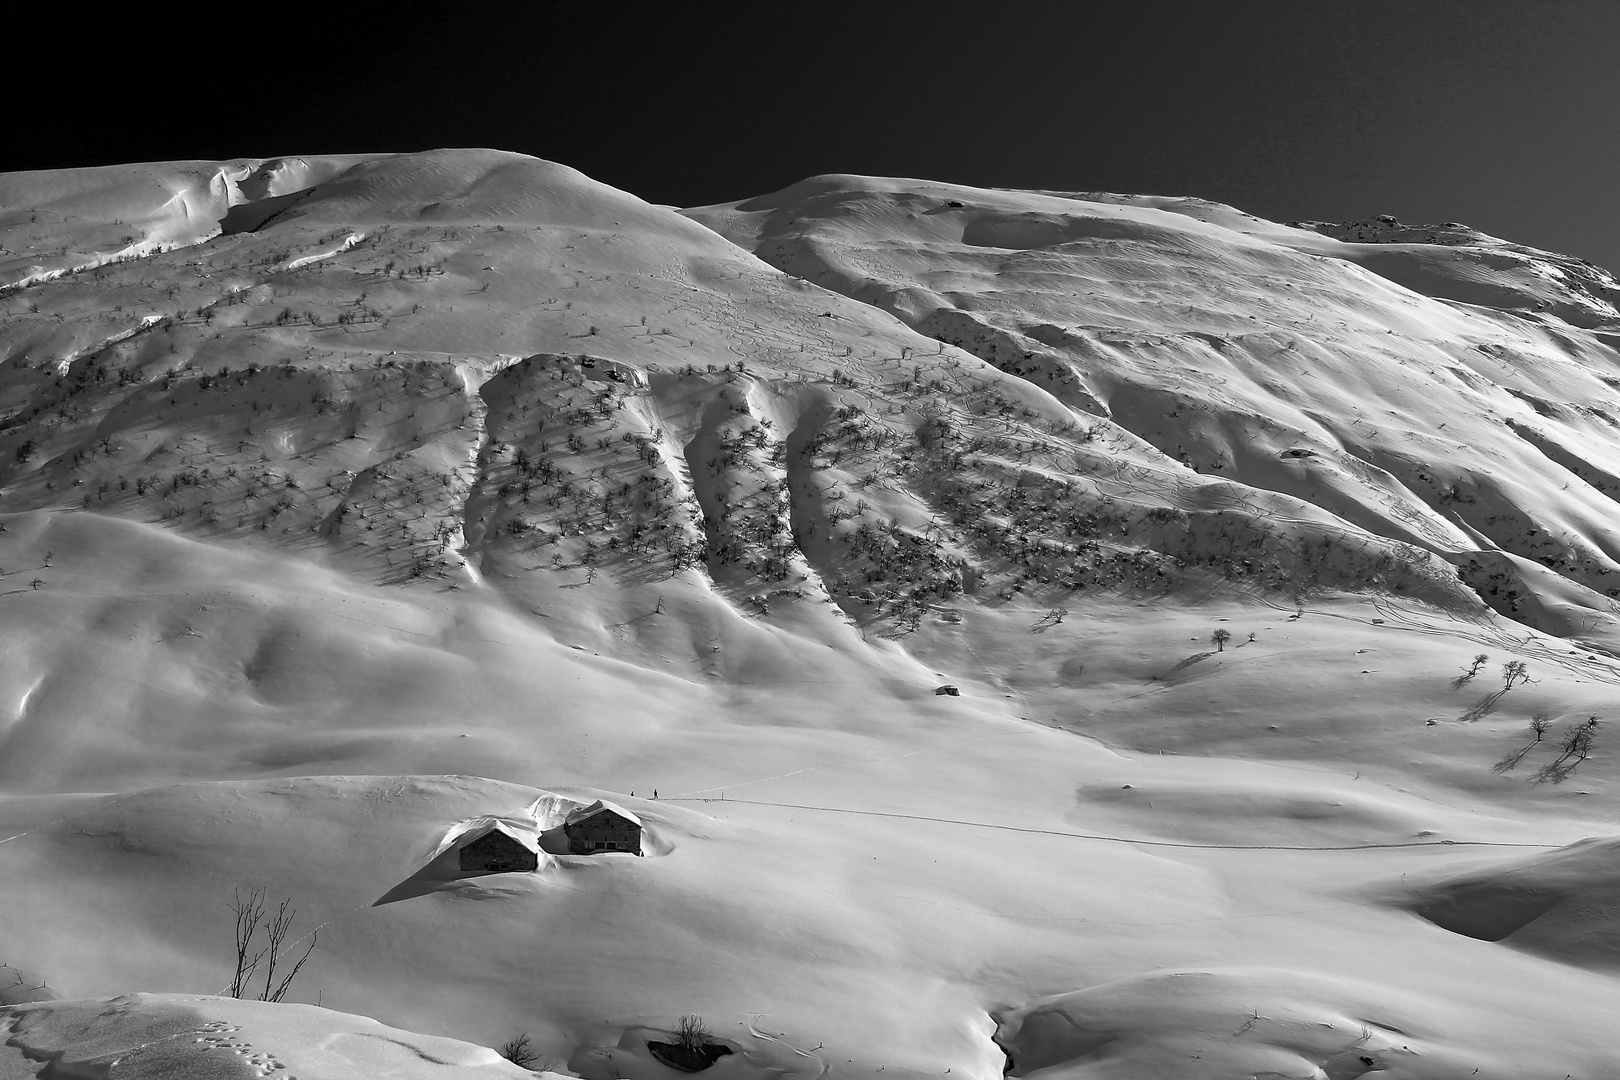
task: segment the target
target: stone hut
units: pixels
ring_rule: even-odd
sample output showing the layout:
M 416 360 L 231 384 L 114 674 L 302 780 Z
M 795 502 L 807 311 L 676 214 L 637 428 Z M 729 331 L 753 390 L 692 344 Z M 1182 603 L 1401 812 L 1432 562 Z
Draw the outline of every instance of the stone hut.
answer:
M 462 843 L 459 849 L 459 867 L 463 871 L 514 872 L 535 871 L 538 866 L 538 853 L 524 842 L 497 826 L 493 827 L 469 841 Z
M 587 855 L 613 851 L 641 854 L 641 823 L 634 814 L 622 808 L 599 800 L 591 804 L 574 810 L 565 820 L 563 828 L 572 854 Z

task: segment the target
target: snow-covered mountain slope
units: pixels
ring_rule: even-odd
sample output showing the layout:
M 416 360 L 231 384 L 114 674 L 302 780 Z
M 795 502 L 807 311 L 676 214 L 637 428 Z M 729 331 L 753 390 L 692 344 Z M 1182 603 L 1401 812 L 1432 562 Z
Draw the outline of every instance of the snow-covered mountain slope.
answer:
M 919 331 L 955 344 L 1081 409 L 1092 409 L 1196 471 L 1300 499 L 1376 535 L 1406 541 L 1446 558 L 1492 607 L 1557 634 L 1589 634 L 1614 646 L 1619 540 L 1612 526 L 1620 493 L 1619 285 L 1597 268 L 1454 228 L 1419 229 L 1379 220 L 1350 228 L 1280 226 L 1198 200 L 992 191 L 906 181 L 829 175 L 746 202 L 687 211 L 779 268 L 889 311 Z M 1549 587 L 1541 567 L 1566 580 Z
M 674 213 L 549 162 L 494 150 L 115 167 L 0 178 L 0 762 L 0 973 L 14 998 L 217 993 L 231 982 L 232 898 L 248 888 L 291 899 L 318 944 L 290 996 L 426 1033 L 496 1045 L 526 1030 L 545 1061 L 582 1077 L 672 1080 L 647 1045 L 699 1013 L 729 1050 L 714 1075 L 1362 1076 L 1607 1075 L 1617 1061 L 1601 1031 L 1620 1000 L 1608 963 L 1585 961 L 1578 913 L 1609 903 L 1590 843 L 1620 812 L 1602 720 L 1620 680 L 1613 494 L 1620 486 L 1613 281 L 1595 269 L 1456 228 L 1284 226 L 1190 199 L 975 190 L 908 180 L 826 176 L 744 203 Z M 565 808 L 603 797 L 644 821 L 645 856 L 547 857 L 534 872 L 458 874 L 445 854 L 472 823 L 500 820 L 539 836 Z M 1508 865 L 1556 879 L 1556 915 L 1498 941 L 1457 927 L 1513 922 L 1521 897 L 1473 886 Z M 91 1045 L 35 1040 L 92 1061 Z

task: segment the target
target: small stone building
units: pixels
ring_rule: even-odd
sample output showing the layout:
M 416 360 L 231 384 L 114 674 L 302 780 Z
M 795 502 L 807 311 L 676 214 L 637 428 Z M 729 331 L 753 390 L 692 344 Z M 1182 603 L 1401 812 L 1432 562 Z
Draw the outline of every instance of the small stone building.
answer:
M 638 817 L 626 810 L 599 800 L 587 806 L 581 807 L 569 814 L 564 823 L 564 833 L 568 839 L 570 854 L 585 855 L 607 852 L 628 852 L 640 855 L 642 827 Z
M 465 843 L 459 848 L 459 866 L 462 871 L 515 872 L 534 871 L 538 866 L 538 854 L 526 844 L 497 826 Z

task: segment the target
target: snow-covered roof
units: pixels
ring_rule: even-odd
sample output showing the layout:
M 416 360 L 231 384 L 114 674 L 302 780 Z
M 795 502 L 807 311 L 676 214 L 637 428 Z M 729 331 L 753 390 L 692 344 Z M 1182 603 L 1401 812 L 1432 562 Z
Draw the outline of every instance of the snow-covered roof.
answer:
M 579 807 L 569 813 L 565 820 L 565 825 L 588 819 L 605 810 L 610 811 L 620 817 L 640 827 L 642 823 L 635 814 L 616 804 L 599 799 L 587 805 Z
M 456 834 L 450 846 L 461 848 L 494 832 L 499 832 L 531 851 L 539 851 L 538 836 L 531 831 L 499 819 L 485 818 L 481 820 L 476 819 L 471 825 Z
M 465 835 L 460 839 L 463 844 L 476 840 L 497 832 L 519 843 L 531 847 L 535 846 L 526 837 L 497 823 L 479 830 L 474 833 Z

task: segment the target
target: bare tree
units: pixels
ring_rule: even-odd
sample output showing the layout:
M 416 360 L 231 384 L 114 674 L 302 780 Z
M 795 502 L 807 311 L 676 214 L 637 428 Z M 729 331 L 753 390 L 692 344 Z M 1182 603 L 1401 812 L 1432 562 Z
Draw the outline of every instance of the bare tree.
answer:
M 1533 716 L 1530 722 L 1530 727 L 1535 736 L 1532 742 L 1528 743 L 1509 752 L 1493 766 L 1493 771 L 1500 775 L 1512 770 L 1542 741 L 1544 735 L 1551 723 L 1551 719 L 1546 713 L 1538 713 Z
M 229 990 L 231 998 L 252 997 L 251 983 L 260 967 L 264 967 L 264 984 L 255 999 L 272 1002 L 282 1002 L 292 982 L 310 956 L 318 940 L 318 932 L 310 933 L 308 947 L 279 982 L 275 979 L 278 963 L 290 950 L 286 943 L 296 912 L 290 899 L 282 900 L 273 915 L 266 910 L 264 887 L 258 887 L 248 891 L 245 897 L 239 888 L 233 894 L 232 910 L 235 914 L 235 971 Z M 262 937 L 265 944 L 254 946 Z
M 1453 689 L 1459 689 L 1473 679 L 1488 661 L 1490 657 L 1486 654 L 1482 653 L 1475 656 L 1470 667 L 1464 672 L 1453 679 L 1451 684 Z
M 264 928 L 270 942 L 267 955 L 265 984 L 260 999 L 277 1003 L 283 999 L 293 980 L 312 952 L 319 933 L 311 933 L 308 948 L 279 983 L 274 981 L 277 963 L 283 952 L 284 944 L 296 912 L 289 899 L 280 902 L 276 915 L 266 923 Z
M 1589 755 L 1601 718 L 1593 714 L 1571 731 L 1566 737 L 1561 749 L 1577 763 L 1584 760 Z
M 522 1068 L 528 1068 L 537 1060 L 539 1055 L 533 1048 L 530 1037 L 527 1033 L 523 1033 L 518 1036 L 505 1042 L 499 1047 L 497 1052 L 505 1059 Z
M 1532 779 L 1537 783 L 1551 781 L 1555 783 L 1562 782 L 1589 756 L 1601 718 L 1592 714 L 1584 721 L 1568 730 L 1560 746 L 1559 758 L 1537 771 Z
M 1217 651 L 1223 652 L 1225 643 L 1230 640 L 1231 636 L 1230 632 L 1224 628 L 1218 628 L 1212 633 L 1210 641 L 1217 646 Z
M 1530 725 L 1531 729 L 1535 735 L 1535 741 L 1540 742 L 1551 723 L 1551 717 L 1545 713 L 1537 713 L 1531 718 Z
M 695 1015 L 685 1015 L 679 1020 L 675 1033 L 675 1045 L 681 1049 L 693 1053 L 701 1053 L 704 1047 L 712 1041 L 713 1033 L 706 1027 L 701 1016 Z
M 229 991 L 230 997 L 240 999 L 245 995 L 248 980 L 263 959 L 264 948 L 252 953 L 252 944 L 263 915 L 264 888 L 252 889 L 244 900 L 240 888 L 233 893 L 232 909 L 236 916 L 235 935 L 235 972 Z
M 1528 682 L 1527 663 L 1522 660 L 1513 660 L 1503 665 L 1504 692 L 1511 690 L 1517 682 Z

